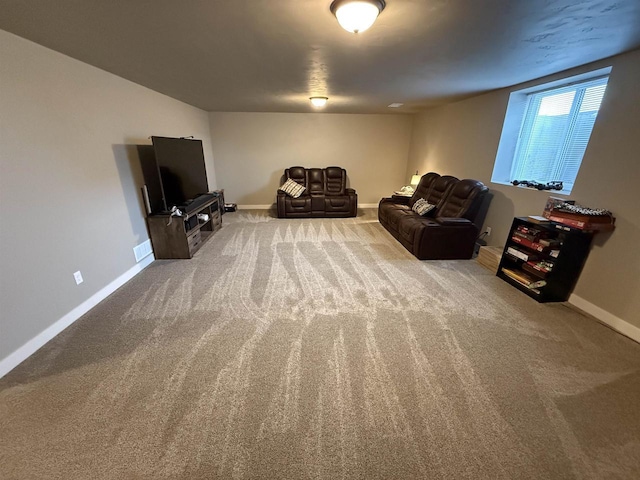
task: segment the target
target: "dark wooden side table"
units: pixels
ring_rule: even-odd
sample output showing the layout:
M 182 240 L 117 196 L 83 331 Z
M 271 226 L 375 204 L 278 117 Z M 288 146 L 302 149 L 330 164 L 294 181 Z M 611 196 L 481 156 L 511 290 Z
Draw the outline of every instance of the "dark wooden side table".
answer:
M 217 196 L 219 203 L 219 210 L 221 216 L 225 213 L 225 209 L 224 205 L 225 205 L 224 193 L 224 189 L 220 189 L 210 192 Z
M 156 259 L 191 259 L 195 253 L 213 233 L 221 228 L 222 222 L 219 210 L 219 199 L 211 194 L 210 199 L 195 209 L 180 216 L 173 216 L 169 213 L 153 214 L 146 217 L 154 253 Z M 207 214 L 208 220 L 202 220 L 198 218 L 198 214 Z

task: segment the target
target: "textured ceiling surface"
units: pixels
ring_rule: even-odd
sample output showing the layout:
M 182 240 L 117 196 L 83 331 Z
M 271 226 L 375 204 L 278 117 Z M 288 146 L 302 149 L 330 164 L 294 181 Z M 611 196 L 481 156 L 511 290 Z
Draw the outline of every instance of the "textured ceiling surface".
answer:
M 326 112 L 359 113 L 407 113 L 492 89 L 520 83 L 640 47 L 640 0 L 390 0 L 374 26 L 358 36 L 344 31 L 329 10 L 330 0 L 56 0 L 0 0 L 0 28 L 205 110 L 209 111 L 312 112 L 308 99 L 312 95 L 329 96 Z M 395 101 L 405 105 L 393 111 L 386 106 Z

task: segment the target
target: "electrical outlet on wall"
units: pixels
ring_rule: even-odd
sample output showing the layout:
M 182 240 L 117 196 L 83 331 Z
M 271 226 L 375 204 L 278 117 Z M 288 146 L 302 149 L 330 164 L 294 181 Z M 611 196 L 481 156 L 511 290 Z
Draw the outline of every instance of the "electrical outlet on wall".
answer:
M 73 275 L 77 285 L 80 285 L 82 282 L 83 284 L 83 279 L 82 275 L 80 271 L 78 271 L 73 274 Z
M 491 234 L 492 228 L 490 227 L 486 227 L 485 232 L 486 230 L 486 236 L 490 236 Z

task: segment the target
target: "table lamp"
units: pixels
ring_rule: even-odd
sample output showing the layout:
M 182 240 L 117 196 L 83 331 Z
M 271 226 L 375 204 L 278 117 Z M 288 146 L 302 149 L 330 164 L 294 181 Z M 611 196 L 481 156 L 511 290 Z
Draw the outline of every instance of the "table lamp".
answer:
M 416 171 L 416 175 L 415 173 L 411 178 L 410 185 L 414 187 L 414 188 L 419 184 L 421 177 L 422 176 L 418 175 L 418 171 Z

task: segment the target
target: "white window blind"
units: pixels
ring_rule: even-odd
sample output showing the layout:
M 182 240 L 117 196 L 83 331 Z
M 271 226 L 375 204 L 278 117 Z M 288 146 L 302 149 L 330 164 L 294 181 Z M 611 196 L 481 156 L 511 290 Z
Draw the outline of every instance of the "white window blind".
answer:
M 545 183 L 552 181 L 563 181 L 564 190 L 570 191 L 573 187 L 584 154 L 605 92 L 608 76 L 527 94 L 526 106 L 511 167 L 511 180 L 527 180 Z

